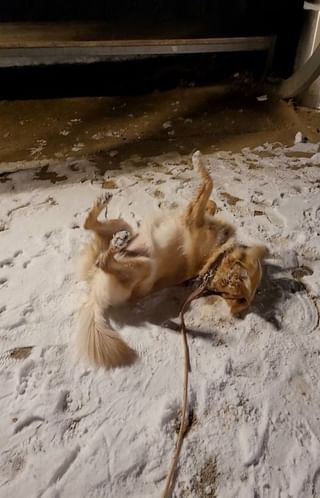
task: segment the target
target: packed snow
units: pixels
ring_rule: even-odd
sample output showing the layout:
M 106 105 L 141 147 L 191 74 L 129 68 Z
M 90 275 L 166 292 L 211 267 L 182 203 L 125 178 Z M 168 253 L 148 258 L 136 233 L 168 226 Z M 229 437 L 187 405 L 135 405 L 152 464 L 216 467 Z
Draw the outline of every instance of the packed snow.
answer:
M 0 324 L 1 328 L 0 371 L 0 497 L 16 498 L 126 498 L 160 498 L 172 455 L 178 428 L 183 376 L 183 355 L 177 317 L 180 304 L 189 289 L 182 286 L 152 296 L 134 307 L 113 314 L 114 324 L 128 343 L 139 352 L 139 360 L 131 367 L 106 371 L 88 367 L 75 359 L 74 350 L 78 311 L 86 292 L 86 286 L 76 279 L 74 260 L 88 235 L 82 228 L 86 212 L 104 187 L 112 190 L 110 216 L 123 216 L 138 227 L 147 211 L 173 208 L 188 202 L 199 181 L 191 168 L 191 156 L 169 154 L 156 157 L 132 158 L 122 162 L 120 169 L 107 172 L 102 182 L 93 162 L 86 159 L 47 164 L 44 176 L 33 170 L 19 171 L 0 177 Z M 271 249 L 263 283 L 249 312 L 242 318 L 232 319 L 224 302 L 212 297 L 202 298 L 194 302 L 186 315 L 192 368 L 190 380 L 189 429 L 183 445 L 175 490 L 175 497 L 262 498 L 316 498 L 320 496 L 320 339 L 319 316 L 320 270 L 320 145 L 298 141 L 291 147 L 271 143 L 237 153 L 227 151 L 203 155 L 215 183 L 214 198 L 219 206 L 219 215 L 234 223 L 243 243 L 264 243 Z M 2 171 L 13 169 L 11 165 L 2 165 Z

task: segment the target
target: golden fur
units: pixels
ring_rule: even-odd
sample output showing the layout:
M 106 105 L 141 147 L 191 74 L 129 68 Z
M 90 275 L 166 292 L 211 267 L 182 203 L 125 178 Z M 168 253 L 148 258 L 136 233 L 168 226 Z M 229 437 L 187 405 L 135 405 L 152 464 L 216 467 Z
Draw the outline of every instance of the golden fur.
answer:
M 109 325 L 107 312 L 109 308 L 136 301 L 158 290 L 184 282 L 207 272 L 221 254 L 222 260 L 216 271 L 208 283 L 208 287 L 223 295 L 230 307 L 231 312 L 235 314 L 247 308 L 251 303 L 262 276 L 262 262 L 267 250 L 262 246 L 248 248 L 237 244 L 235 240 L 235 231 L 233 227 L 215 217 L 216 207 L 214 201 L 209 200 L 213 187 L 213 182 L 202 162 L 200 153 L 196 152 L 192 158 L 194 168 L 201 177 L 202 182 L 197 193 L 185 210 L 165 213 L 145 221 L 139 232 L 135 233 L 130 225 L 122 219 L 115 219 L 102 222 L 97 219 L 99 215 L 109 202 L 109 198 L 99 198 L 89 213 L 83 227 L 94 232 L 94 238 L 85 248 L 80 259 L 80 275 L 89 283 L 90 295 L 81 310 L 79 344 L 80 351 L 91 363 L 108 368 L 131 364 L 137 355 Z M 116 233 L 129 234 L 129 241 L 125 246 L 118 242 Z

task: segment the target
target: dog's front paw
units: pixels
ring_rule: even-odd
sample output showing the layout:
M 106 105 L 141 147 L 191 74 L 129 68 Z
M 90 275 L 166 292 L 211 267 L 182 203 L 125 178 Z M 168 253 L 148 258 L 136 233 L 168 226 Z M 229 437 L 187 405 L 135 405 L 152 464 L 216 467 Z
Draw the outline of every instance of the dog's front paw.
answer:
M 202 156 L 200 151 L 198 149 L 197 151 L 193 153 L 192 158 L 192 163 L 195 170 L 198 171 L 201 167 L 201 160 Z
M 107 208 L 110 201 L 112 197 L 112 194 L 108 192 L 107 192 L 98 197 L 95 202 L 93 210 L 94 210 L 96 216 L 98 216 L 105 208 L 105 217 L 107 217 Z
M 115 234 L 114 235 L 112 239 L 111 244 L 113 248 L 118 250 L 122 250 L 127 246 L 131 239 L 131 235 L 129 231 L 125 230 L 121 230 L 123 231 L 120 231 Z
M 97 268 L 101 269 L 105 266 L 106 258 L 106 253 L 101 253 L 98 257 L 95 264 Z
M 112 197 L 112 194 L 108 192 L 105 193 L 98 197 L 95 203 L 96 208 L 100 210 L 101 211 L 108 206 L 109 203 Z

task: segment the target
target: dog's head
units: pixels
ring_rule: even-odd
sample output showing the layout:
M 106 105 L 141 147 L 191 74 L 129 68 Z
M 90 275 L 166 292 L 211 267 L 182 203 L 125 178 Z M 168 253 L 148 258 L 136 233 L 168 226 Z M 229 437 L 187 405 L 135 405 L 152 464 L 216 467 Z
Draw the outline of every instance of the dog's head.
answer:
M 251 247 L 241 246 L 236 246 L 224 256 L 216 271 L 207 283 L 207 290 L 221 295 L 227 302 L 230 308 L 232 314 L 236 315 L 249 307 L 254 297 L 262 277 L 262 265 L 264 258 L 268 255 L 268 250 L 262 246 Z

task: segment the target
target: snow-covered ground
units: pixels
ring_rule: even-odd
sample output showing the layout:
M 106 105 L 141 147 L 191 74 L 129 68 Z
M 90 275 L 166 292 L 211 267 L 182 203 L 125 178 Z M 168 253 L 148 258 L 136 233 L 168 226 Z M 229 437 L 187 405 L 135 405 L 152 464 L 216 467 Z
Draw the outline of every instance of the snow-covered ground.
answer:
M 74 276 L 74 258 L 87 235 L 81 228 L 87 210 L 101 190 L 101 183 L 95 176 L 94 164 L 84 159 L 50 166 L 44 171 L 54 183 L 30 171 L 16 172 L 0 183 L 0 315 L 1 334 L 0 407 L 0 498 L 41 498 L 153 498 L 160 496 L 172 454 L 179 419 L 183 366 L 181 343 L 178 332 L 164 326 L 165 321 L 176 318 L 186 288 L 173 289 L 154 296 L 115 317 L 115 323 L 129 344 L 139 352 L 139 360 L 133 367 L 108 371 L 90 369 L 74 360 L 72 346 L 77 329 L 77 313 L 86 288 Z M 207 297 L 194 302 L 187 314 L 192 370 L 190 382 L 190 429 L 184 442 L 175 492 L 177 497 L 262 498 L 320 498 L 320 330 L 319 326 L 320 264 L 320 157 L 317 144 L 300 144 L 287 148 L 278 144 L 267 144 L 253 150 L 245 149 L 240 153 L 221 152 L 204 156 L 215 181 L 215 198 L 223 216 L 235 223 L 243 242 L 265 242 L 271 251 L 264 281 L 253 306 L 243 319 L 231 319 L 224 303 Z M 189 157 L 174 154 L 148 158 L 133 157 L 122 163 L 120 170 L 108 172 L 103 185 L 114 193 L 109 215 L 122 215 L 137 224 L 150 209 L 171 208 L 187 202 L 197 182 Z

